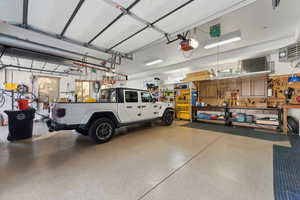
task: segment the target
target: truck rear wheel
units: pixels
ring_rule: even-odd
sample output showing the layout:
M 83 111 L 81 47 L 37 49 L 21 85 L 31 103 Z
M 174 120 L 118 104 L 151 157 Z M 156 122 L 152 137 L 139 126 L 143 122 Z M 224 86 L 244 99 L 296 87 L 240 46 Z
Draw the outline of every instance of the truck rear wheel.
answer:
M 101 118 L 93 122 L 89 129 L 88 134 L 97 144 L 108 142 L 110 140 L 111 140 L 115 132 L 115 127 L 113 123 L 110 119 L 106 118 Z
M 162 118 L 162 121 L 165 126 L 170 126 L 173 122 L 174 118 L 173 116 L 173 112 L 169 110 L 165 111 L 165 112 Z

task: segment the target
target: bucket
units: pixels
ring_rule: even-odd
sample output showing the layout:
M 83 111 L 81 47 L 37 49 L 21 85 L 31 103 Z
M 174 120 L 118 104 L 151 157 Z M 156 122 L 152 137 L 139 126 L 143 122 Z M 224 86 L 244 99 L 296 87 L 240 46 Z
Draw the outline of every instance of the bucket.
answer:
M 29 109 L 29 101 L 26 99 L 19 99 L 18 101 L 17 99 L 19 109 L 21 110 L 25 110 Z

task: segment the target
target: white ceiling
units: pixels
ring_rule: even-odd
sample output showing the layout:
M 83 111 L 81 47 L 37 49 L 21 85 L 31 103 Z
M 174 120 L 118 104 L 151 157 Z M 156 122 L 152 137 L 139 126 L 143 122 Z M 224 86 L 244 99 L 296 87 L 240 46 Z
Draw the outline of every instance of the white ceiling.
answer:
M 230 51 L 264 43 L 270 41 L 275 41 L 287 37 L 295 35 L 296 30 L 300 24 L 300 14 L 299 9 L 300 5 L 300 1 L 281 1 L 280 7 L 276 10 L 273 10 L 270 0 L 259 0 L 254 3 L 237 10 L 198 27 L 191 31 L 194 38 L 195 38 L 200 42 L 200 46 L 190 57 L 185 57 L 178 49 L 178 42 L 166 45 L 166 41 L 150 45 L 135 52 L 135 57 L 134 61 L 126 61 L 123 65 L 119 67 L 120 71 L 125 72 L 136 77 L 140 74 L 142 75 L 146 75 L 145 71 L 150 72 L 147 74 L 152 74 L 169 70 L 171 66 L 178 66 L 182 65 L 186 68 L 195 68 L 195 62 L 191 62 L 190 66 L 186 63 L 190 60 L 198 59 L 200 64 L 199 64 L 198 68 L 203 67 L 203 63 L 200 60 L 211 56 L 215 58 L 215 64 L 218 59 L 218 53 Z M 221 23 L 222 33 L 223 34 L 238 30 L 242 31 L 242 41 L 230 44 L 217 48 L 207 50 L 203 48 L 204 42 L 210 38 L 208 32 L 210 26 L 217 23 Z M 145 62 L 158 58 L 163 59 L 165 62 L 152 66 L 145 66 Z M 164 28 L 167 30 L 172 30 L 177 24 L 173 22 L 169 22 Z M 190 19 L 194 19 L 192 15 Z
M 84 42 L 88 42 L 115 18 L 122 12 L 119 9 L 112 6 L 103 0 L 85 0 L 85 1 L 67 30 L 65 36 L 78 41 Z M 28 24 L 32 27 L 39 29 L 43 31 L 55 34 L 60 34 L 77 5 L 80 0 L 30 0 L 28 10 Z M 254 0 L 223 0 L 218 2 L 207 0 L 196 0 L 169 16 L 154 24 L 166 32 L 170 34 L 204 20 L 214 15 L 232 7 L 238 4 Z M 122 17 L 114 24 L 96 39 L 91 44 L 100 47 L 110 48 L 145 27 L 145 24 L 133 19 L 128 15 Z M 189 1 L 187 0 L 142 0 L 132 8 L 131 12 L 143 19 L 151 23 L 178 7 Z M 164 35 L 153 30 L 146 30 L 116 47 L 115 50 L 123 51 L 125 53 L 131 52 L 148 44 L 160 38 L 164 38 Z M 19 0 L 10 0 L 8 1 L 0 1 L 0 19 L 5 21 L 22 24 L 22 11 L 23 1 Z M 135 0 L 112 0 L 116 3 L 125 8 L 132 4 Z
M 281 1 L 280 7 L 275 11 L 271 7 L 271 0 L 223 0 L 218 2 L 210 0 L 195 0 L 194 2 L 157 23 L 155 25 L 164 31 L 173 34 L 199 26 L 191 31 L 193 35 L 200 43 L 200 47 L 190 57 L 184 57 L 177 47 L 178 43 L 166 45 L 165 41 L 158 43 L 164 39 L 161 33 L 149 28 L 122 43 L 114 49 L 125 53 L 134 52 L 134 61 L 124 60 L 122 65 L 116 69 L 127 74 L 135 75 L 147 71 L 154 73 L 158 71 L 170 70 L 170 66 L 179 65 L 190 60 L 200 59 L 209 56 L 215 56 L 219 52 L 225 52 L 283 38 L 294 34 L 300 21 L 300 1 Z M 101 0 L 85 0 L 82 6 L 67 30 L 64 36 L 78 41 L 88 42 L 122 12 Z M 28 21 L 30 26 L 55 34 L 60 34 L 80 0 L 29 0 Z M 0 23 L 0 33 L 4 33 L 57 47 L 107 59 L 110 55 L 68 43 L 13 26 L 6 23 Z M 128 16 L 123 16 L 114 24 L 92 42 L 94 46 L 109 48 L 113 46 L 146 26 Z M 141 0 L 131 11 L 139 17 L 152 22 L 189 0 Z M 223 34 L 241 29 L 243 41 L 224 46 L 218 50 L 216 49 L 205 50 L 202 45 L 205 40 L 209 39 L 208 32 L 209 26 L 217 23 L 221 23 Z M 2 0 L 0 4 L 0 20 L 12 23 L 22 24 L 23 0 Z M 15 45 L 55 53 L 51 50 L 0 38 L 0 43 Z M 145 67 L 145 62 L 157 58 L 162 58 L 164 62 L 154 66 Z M 117 3 L 126 8 L 134 2 L 134 0 L 113 0 Z M 191 67 L 185 64 L 185 68 L 195 67 L 195 61 Z M 24 60 L 24 65 L 29 65 Z

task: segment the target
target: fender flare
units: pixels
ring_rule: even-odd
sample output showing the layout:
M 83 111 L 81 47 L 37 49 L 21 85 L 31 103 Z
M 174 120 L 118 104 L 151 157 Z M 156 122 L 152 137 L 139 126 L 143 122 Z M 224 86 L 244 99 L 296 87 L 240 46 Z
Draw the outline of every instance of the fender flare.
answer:
M 114 123 L 115 127 L 119 127 L 119 122 L 117 118 L 113 112 L 109 111 L 105 111 L 101 112 L 97 112 L 93 113 L 85 126 L 87 128 L 89 128 L 94 121 L 100 118 L 104 118 L 104 117 L 109 119 Z
M 164 116 L 164 114 L 168 111 L 172 112 L 174 115 L 175 111 L 174 108 L 170 107 L 167 107 L 164 112 L 162 116 Z

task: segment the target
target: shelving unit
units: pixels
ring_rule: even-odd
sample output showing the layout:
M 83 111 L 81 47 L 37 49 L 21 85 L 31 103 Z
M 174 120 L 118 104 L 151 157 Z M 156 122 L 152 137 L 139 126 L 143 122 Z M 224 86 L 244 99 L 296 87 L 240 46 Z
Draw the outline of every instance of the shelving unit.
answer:
M 190 120 L 191 118 L 191 94 L 190 89 L 176 89 L 175 107 L 175 111 L 176 117 L 177 119 Z
M 281 109 L 277 108 L 259 108 L 239 107 L 227 107 L 227 109 L 224 107 L 198 107 L 194 106 L 193 109 L 193 121 L 218 124 L 224 124 L 225 126 L 227 119 L 223 120 L 217 119 L 219 120 L 214 120 L 198 119 L 197 116 L 197 112 L 199 111 L 203 113 L 210 112 L 222 112 L 224 117 L 225 115 L 226 117 L 226 112 L 230 112 L 233 110 L 243 110 L 240 112 L 247 113 L 247 111 L 255 111 L 256 113 L 259 111 L 267 115 L 269 112 L 271 116 L 276 114 L 275 113 L 278 115 L 279 125 L 275 125 L 259 124 L 255 122 L 250 123 L 248 122 L 241 122 L 235 121 L 231 119 L 230 120 L 232 126 L 239 126 L 251 128 L 259 128 L 263 129 L 274 130 L 274 131 L 279 129 L 281 124 Z

